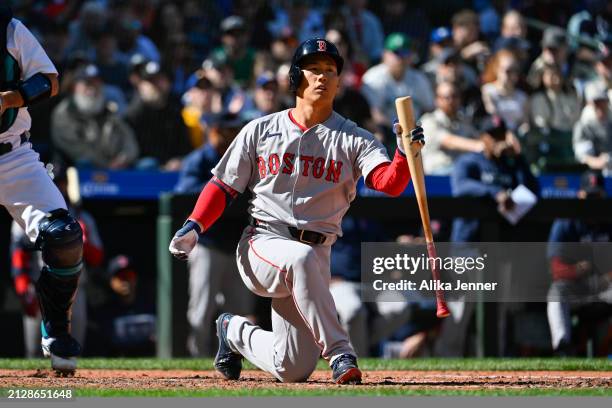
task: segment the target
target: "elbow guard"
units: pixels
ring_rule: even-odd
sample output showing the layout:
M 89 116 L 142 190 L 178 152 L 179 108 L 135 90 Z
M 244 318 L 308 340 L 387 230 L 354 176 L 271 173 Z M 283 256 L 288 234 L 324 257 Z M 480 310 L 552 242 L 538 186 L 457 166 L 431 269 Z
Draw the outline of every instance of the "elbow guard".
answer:
M 24 81 L 20 81 L 18 84 L 17 90 L 20 94 L 24 102 L 24 107 L 29 106 L 46 99 L 51 96 L 51 80 L 44 74 L 38 73 Z

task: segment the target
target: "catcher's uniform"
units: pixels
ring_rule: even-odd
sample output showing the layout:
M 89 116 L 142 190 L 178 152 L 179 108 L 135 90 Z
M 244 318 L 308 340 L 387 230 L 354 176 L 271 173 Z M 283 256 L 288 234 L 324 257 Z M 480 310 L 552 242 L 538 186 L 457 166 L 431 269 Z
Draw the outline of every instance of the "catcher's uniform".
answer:
M 51 367 L 63 374 L 72 374 L 76 366 L 76 357 L 80 352 L 80 345 L 70 334 L 70 315 L 82 266 L 83 234 L 80 225 L 67 210 L 65 201 L 29 142 L 28 132 L 31 120 L 26 107 L 11 107 L 3 97 L 2 103 L 7 103 L 0 119 L 0 205 L 4 206 L 18 225 L 23 229 L 28 237 L 42 252 L 44 263 L 40 276 L 36 283 L 36 290 L 41 308 L 42 320 L 41 328 L 42 336 L 41 345 L 45 356 L 51 357 Z M 20 21 L 12 18 L 12 12 L 5 4 L 0 9 L 0 90 L 8 92 L 13 96 L 18 93 L 26 106 L 48 98 L 52 95 L 55 78 L 57 71 L 37 40 Z
M 18 109 L 9 109 L 1 116 L 0 154 L 0 204 L 4 206 L 13 218 L 25 231 L 32 242 L 38 237 L 38 225 L 47 212 L 60 208 L 67 208 L 64 199 L 54 184 L 47 171 L 39 159 L 39 155 L 31 148 L 28 132 L 32 123 L 27 108 L 23 107 Z M 22 80 L 32 77 L 35 73 L 57 74 L 57 70 L 38 42 L 27 28 L 18 19 L 12 19 L 7 28 L 7 47 L 8 55 L 2 63 L 10 66 L 9 71 L 18 71 Z

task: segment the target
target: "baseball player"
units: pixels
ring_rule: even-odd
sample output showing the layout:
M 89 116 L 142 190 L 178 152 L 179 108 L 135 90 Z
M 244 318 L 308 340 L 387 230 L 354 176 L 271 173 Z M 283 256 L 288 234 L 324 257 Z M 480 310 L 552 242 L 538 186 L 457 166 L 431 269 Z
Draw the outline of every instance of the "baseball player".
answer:
M 44 265 L 41 252 L 37 250 L 26 233 L 14 220 L 11 226 L 11 271 L 14 281 L 15 290 L 22 303 L 24 344 L 27 358 L 32 358 L 41 355 L 39 343 L 41 334 L 41 317 L 34 283 L 38 278 Z M 86 287 L 88 270 L 101 267 L 104 259 L 104 249 L 95 220 L 90 213 L 82 209 L 78 203 L 71 202 L 68 192 L 68 182 L 66 171 L 61 168 L 56 168 L 54 181 L 65 200 L 68 206 L 68 211 L 77 219 L 83 231 L 83 269 L 79 281 L 79 288 L 72 307 L 71 324 L 71 334 L 81 345 L 85 339 L 87 320 L 87 310 Z
M 70 335 L 70 318 L 71 308 L 76 292 L 82 265 L 83 235 L 80 225 L 67 210 L 65 201 L 29 142 L 29 130 L 31 122 L 27 107 L 57 94 L 58 86 L 57 71 L 39 43 L 31 33 L 19 20 L 12 18 L 12 11 L 3 5 L 0 9 L 0 60 L 0 202 L 24 231 L 37 248 L 41 250 L 44 264 L 36 285 L 42 318 L 41 326 L 43 355 L 51 358 L 51 367 L 61 374 L 72 374 L 76 367 L 76 357 L 80 352 L 80 344 Z
M 397 196 L 406 188 L 410 177 L 404 153 L 399 149 L 391 162 L 383 145 L 370 133 L 333 111 L 333 103 L 344 61 L 334 44 L 323 39 L 310 39 L 301 44 L 295 52 L 290 71 L 290 83 L 295 96 L 295 107 L 251 121 L 242 129 L 212 172 L 214 177 L 203 189 L 192 213 L 170 243 L 170 252 L 179 258 L 185 259 L 198 242 L 198 236 L 208 230 L 231 200 L 248 188 L 253 194 L 249 210 L 253 222 L 244 230 L 236 251 L 239 272 L 245 285 L 257 295 L 272 298 L 272 331 L 266 331 L 241 316 L 224 313 L 217 320 L 219 347 L 214 367 L 227 379 L 239 379 L 243 357 L 283 382 L 305 381 L 314 370 L 320 355 L 329 362 L 336 384 L 359 383 L 362 375 L 347 334 L 340 324 L 330 290 L 330 247 L 341 233 L 340 223 L 356 193 L 356 183 L 362 175 L 369 187 Z M 423 143 L 422 129 L 418 127 L 411 132 L 412 142 Z

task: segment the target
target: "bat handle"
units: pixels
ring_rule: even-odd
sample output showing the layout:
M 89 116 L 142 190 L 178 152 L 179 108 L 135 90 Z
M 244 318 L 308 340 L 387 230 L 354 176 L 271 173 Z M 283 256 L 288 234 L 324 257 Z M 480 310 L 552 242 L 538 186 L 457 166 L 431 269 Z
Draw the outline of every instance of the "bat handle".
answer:
M 450 316 L 450 311 L 447 304 L 445 300 L 443 291 L 439 287 L 439 285 L 436 285 L 435 295 L 436 299 L 436 303 L 437 307 L 436 314 L 438 318 L 444 318 Z M 440 275 L 435 263 L 435 259 L 437 258 L 437 254 L 433 240 L 432 241 L 427 242 L 427 247 L 428 257 L 430 261 L 430 266 L 433 278 L 436 283 L 440 282 Z

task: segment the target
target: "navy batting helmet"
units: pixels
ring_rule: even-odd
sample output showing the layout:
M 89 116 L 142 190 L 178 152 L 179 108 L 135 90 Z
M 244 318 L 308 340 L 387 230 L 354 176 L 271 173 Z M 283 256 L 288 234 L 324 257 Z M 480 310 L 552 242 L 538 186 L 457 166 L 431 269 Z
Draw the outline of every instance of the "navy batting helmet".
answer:
M 295 92 L 299 86 L 301 78 L 301 70 L 300 63 L 306 56 L 318 54 L 322 54 L 327 55 L 335 61 L 338 74 L 340 74 L 343 67 L 344 61 L 335 45 L 329 41 L 319 38 L 310 39 L 299 45 L 294 54 L 291 65 L 289 75 L 290 89 Z

